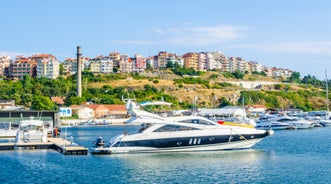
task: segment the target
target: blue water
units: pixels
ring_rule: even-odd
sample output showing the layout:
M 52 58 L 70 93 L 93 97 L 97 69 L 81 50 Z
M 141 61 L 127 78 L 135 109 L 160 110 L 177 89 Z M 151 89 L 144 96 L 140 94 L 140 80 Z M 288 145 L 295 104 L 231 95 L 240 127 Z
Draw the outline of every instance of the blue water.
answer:
M 266 138 L 252 149 L 248 150 L 215 152 L 183 153 L 109 155 L 66 156 L 52 150 L 6 151 L 0 151 L 0 183 L 107 183 L 331 183 L 331 127 L 297 130 L 276 131 L 274 135 Z M 75 142 L 84 146 L 88 147 L 98 135 L 108 138 L 120 133 L 136 131 L 137 127 L 127 126 L 110 126 L 108 127 L 76 127 L 67 129 L 67 136 L 73 136 Z

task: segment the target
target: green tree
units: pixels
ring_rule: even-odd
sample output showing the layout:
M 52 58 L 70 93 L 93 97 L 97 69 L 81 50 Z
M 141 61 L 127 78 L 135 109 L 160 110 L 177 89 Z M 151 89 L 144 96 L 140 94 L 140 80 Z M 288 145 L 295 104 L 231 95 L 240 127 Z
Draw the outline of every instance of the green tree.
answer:
M 60 75 L 64 75 L 64 68 L 63 64 L 60 64 L 59 67 L 59 73 Z
M 167 61 L 166 68 L 170 68 L 170 69 L 174 68 L 174 66 L 173 62 L 169 61 L 168 63 Z
M 293 72 L 289 78 L 290 82 L 296 83 L 300 83 L 300 73 L 298 72 Z
M 30 75 L 24 75 L 22 80 L 21 81 L 23 87 L 24 85 L 24 89 L 26 93 L 31 93 L 32 88 L 34 88 L 33 81 L 33 80 Z
M 234 105 L 224 97 L 221 97 L 218 102 L 219 102 L 219 107 L 221 108 L 222 107 Z
M 31 104 L 31 109 L 36 110 L 57 110 L 57 106 L 51 101 L 49 97 L 41 96 L 35 96 L 34 95 L 33 100 Z
M 66 98 L 65 103 L 67 106 L 74 105 L 80 105 L 81 103 L 86 101 L 85 98 L 76 96 L 71 96 L 68 98 Z
M 237 71 L 232 72 L 232 74 L 235 78 L 239 79 L 243 79 L 244 77 L 244 73 L 239 70 L 235 70 Z
M 153 68 L 151 64 L 149 63 L 147 63 L 146 68 L 148 70 L 152 70 Z

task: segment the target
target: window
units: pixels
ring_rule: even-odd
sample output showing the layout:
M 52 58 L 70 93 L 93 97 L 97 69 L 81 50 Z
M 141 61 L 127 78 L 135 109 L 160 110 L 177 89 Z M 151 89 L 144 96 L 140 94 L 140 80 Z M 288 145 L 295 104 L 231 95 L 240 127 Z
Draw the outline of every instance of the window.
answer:
M 182 123 L 191 123 L 195 124 L 208 125 L 215 125 L 207 121 L 199 119 L 191 119 L 189 120 L 184 120 L 179 122 Z
M 154 132 L 167 132 L 182 131 L 195 130 L 199 130 L 196 128 L 184 126 L 174 125 L 165 125 L 155 130 Z

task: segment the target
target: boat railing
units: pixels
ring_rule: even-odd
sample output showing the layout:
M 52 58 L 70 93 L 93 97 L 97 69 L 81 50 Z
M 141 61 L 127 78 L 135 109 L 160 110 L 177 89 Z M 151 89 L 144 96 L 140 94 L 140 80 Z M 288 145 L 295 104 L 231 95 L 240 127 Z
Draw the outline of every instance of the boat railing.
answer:
M 113 147 L 117 142 L 121 141 L 121 140 L 125 135 L 126 134 L 121 134 L 117 136 L 116 136 L 112 138 L 111 138 L 109 143 L 110 147 Z

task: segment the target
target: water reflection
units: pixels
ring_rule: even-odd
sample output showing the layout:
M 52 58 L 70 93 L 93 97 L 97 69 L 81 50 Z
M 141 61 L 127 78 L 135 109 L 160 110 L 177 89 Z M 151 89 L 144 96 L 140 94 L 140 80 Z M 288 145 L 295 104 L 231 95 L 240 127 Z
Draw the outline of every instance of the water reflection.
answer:
M 255 181 L 257 177 L 263 180 L 263 176 L 261 174 L 263 169 L 267 169 L 264 164 L 264 160 L 269 159 L 270 155 L 262 151 L 254 150 L 241 150 L 237 151 L 204 152 L 180 153 L 160 153 L 138 154 L 106 155 L 94 157 L 110 157 L 120 162 L 120 166 L 125 170 L 129 180 L 129 182 L 137 182 L 141 181 L 145 178 L 157 178 L 157 182 L 166 183 L 173 182 L 189 182 L 193 180 L 196 182 L 210 181 L 218 183 L 220 180 L 225 181 L 231 178 L 231 180 L 236 179 L 236 182 L 248 182 Z

